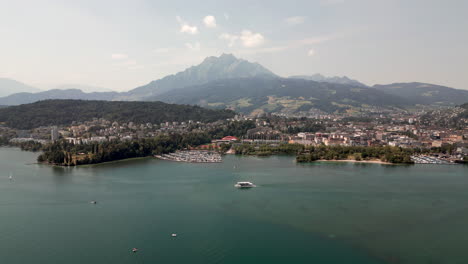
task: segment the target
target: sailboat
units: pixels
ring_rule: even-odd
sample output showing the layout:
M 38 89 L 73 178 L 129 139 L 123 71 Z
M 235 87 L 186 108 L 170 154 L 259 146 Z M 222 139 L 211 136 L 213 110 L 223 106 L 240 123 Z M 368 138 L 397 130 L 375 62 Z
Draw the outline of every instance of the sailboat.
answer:
M 10 171 L 9 179 L 10 181 L 13 180 L 13 177 L 11 172 Z

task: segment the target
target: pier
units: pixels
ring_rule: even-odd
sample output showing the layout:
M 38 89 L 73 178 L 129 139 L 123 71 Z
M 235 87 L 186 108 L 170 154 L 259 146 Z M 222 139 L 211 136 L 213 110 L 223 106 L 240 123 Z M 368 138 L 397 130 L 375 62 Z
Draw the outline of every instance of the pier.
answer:
M 216 152 L 206 151 L 178 151 L 174 153 L 172 153 L 159 155 L 155 155 L 156 158 L 164 160 L 167 160 L 179 162 L 200 163 L 218 163 L 222 162 L 222 158 L 220 154 Z

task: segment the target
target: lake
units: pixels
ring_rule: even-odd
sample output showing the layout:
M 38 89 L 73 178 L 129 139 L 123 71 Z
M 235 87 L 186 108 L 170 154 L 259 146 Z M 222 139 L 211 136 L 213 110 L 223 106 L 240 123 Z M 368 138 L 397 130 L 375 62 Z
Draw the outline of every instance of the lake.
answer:
M 468 243 L 468 165 L 413 165 L 409 166 L 329 162 L 306 164 L 296 164 L 293 157 L 277 156 L 267 158 L 226 156 L 221 164 L 198 164 L 178 163 L 148 158 L 75 168 L 63 168 L 34 164 L 37 154 L 13 148 L 0 148 L 0 262 L 9 264 L 40 263 L 94 264 L 111 263 L 328 263 L 366 264 L 383 263 L 467 263 L 468 252 L 465 248 Z M 253 182 L 259 187 L 247 190 L 234 189 L 235 182 L 244 180 Z M 130 252 L 133 247 L 140 249 L 137 253 Z M 11 172 L 14 180 L 8 179 Z

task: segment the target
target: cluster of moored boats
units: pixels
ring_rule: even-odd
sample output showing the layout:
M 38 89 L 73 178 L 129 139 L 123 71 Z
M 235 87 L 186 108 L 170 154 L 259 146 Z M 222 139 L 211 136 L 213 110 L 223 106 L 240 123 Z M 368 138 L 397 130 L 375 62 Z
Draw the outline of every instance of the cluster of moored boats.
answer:
M 435 157 L 420 155 L 422 156 L 411 156 L 412 161 L 417 164 L 451 164 L 451 163 L 445 160 Z
M 217 163 L 222 162 L 222 158 L 220 154 L 215 152 L 203 151 L 178 151 L 174 153 L 172 153 L 159 155 L 155 155 L 155 157 L 159 159 L 166 160 L 181 162 L 200 163 Z

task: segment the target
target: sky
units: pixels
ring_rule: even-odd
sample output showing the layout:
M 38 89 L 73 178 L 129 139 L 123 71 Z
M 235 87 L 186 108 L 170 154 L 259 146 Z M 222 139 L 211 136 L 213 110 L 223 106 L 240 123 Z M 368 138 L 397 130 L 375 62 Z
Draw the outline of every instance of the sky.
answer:
M 0 77 L 11 78 L 44 89 L 66 84 L 79 84 L 103 87 L 119 91 L 129 90 L 202 62 L 205 57 L 231 53 L 240 58 L 259 63 L 281 76 L 321 74 L 329 76 L 348 76 L 370 85 L 414 81 L 438 84 L 468 90 L 468 0 L 301 0 L 237 1 L 209 0 L 198 1 L 116 0 L 52 0 L 46 1 L 0 0 Z

